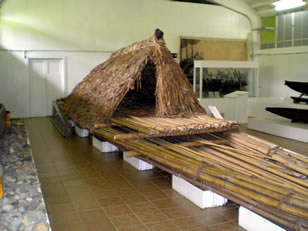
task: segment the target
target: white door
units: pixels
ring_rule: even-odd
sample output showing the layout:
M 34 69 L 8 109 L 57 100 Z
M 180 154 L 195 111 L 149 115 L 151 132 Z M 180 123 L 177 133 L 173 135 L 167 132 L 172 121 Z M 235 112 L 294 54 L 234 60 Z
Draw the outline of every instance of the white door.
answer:
M 63 97 L 65 92 L 64 60 L 62 59 L 29 59 L 29 66 L 30 88 L 30 117 L 41 117 L 51 115 L 52 111 L 52 103 L 55 99 Z

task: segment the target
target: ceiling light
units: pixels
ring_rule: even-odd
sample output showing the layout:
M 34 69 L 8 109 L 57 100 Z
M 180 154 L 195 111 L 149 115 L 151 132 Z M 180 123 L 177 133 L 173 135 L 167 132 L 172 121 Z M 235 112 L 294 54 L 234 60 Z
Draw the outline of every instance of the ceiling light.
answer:
M 281 11 L 294 8 L 299 7 L 300 7 L 306 4 L 306 3 L 302 1 L 304 0 L 279 0 L 281 1 L 274 2 L 273 5 L 275 5 L 275 10 L 277 11 Z

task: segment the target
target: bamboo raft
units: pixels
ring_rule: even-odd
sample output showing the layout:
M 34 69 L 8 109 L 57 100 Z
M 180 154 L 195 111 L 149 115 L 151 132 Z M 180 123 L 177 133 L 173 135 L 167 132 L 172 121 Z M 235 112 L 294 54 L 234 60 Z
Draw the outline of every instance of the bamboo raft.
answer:
M 249 135 L 237 130 L 220 131 L 224 126 L 218 126 L 214 129 L 208 129 L 208 133 L 190 134 L 188 130 L 186 135 L 163 136 L 163 133 L 158 134 L 162 137 L 150 136 L 146 133 L 144 137 L 128 135 L 137 132 L 130 126 L 125 126 L 123 122 L 131 122 L 132 118 L 127 119 L 113 119 L 114 127 L 95 129 L 95 135 L 107 140 L 127 151 L 130 156 L 135 156 L 171 173 L 180 176 L 198 186 L 213 191 L 262 215 L 288 228 L 296 230 L 308 230 L 308 158 L 280 147 L 274 144 Z M 217 122 L 214 118 L 211 124 L 219 123 L 233 124 L 222 120 Z M 144 118 L 139 118 L 142 122 Z M 137 121 L 136 117 L 133 121 Z
M 127 151 L 128 156 L 135 156 L 148 162 L 172 174 L 179 175 L 186 180 L 202 188 L 210 190 L 235 202 L 290 229 L 299 230 L 308 230 L 308 181 L 307 177 L 308 159 L 276 145 L 248 135 L 239 131 L 238 124 L 233 121 L 217 120 L 206 115 L 206 111 L 199 103 L 188 80 L 181 68 L 170 54 L 163 38 L 163 31 L 156 29 L 154 35 L 148 39 L 118 50 L 105 62 L 99 65 L 90 72 L 81 83 L 76 86 L 70 95 L 57 101 L 60 112 L 57 122 L 67 128 L 68 124 L 63 120 L 62 113 L 83 128 Z

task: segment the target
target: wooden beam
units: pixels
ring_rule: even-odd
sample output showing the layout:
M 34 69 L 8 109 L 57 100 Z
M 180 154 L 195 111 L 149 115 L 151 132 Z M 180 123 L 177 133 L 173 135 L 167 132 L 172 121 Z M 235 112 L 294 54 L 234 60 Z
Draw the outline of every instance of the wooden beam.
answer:
M 182 142 L 178 144 L 185 147 L 197 147 L 205 145 L 205 144 L 199 142 L 204 141 L 204 139 L 195 139 L 197 140 L 193 140 L 192 142 Z M 217 144 L 226 144 L 227 142 L 228 141 L 224 139 L 221 139 L 217 140 L 211 140 L 212 143 Z

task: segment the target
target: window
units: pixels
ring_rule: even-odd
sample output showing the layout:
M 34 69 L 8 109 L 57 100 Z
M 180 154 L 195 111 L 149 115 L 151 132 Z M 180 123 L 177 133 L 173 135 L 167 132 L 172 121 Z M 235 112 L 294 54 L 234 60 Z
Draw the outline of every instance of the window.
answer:
M 292 14 L 294 13 L 291 13 L 287 14 L 279 15 L 277 18 L 277 46 L 278 48 L 283 47 L 288 47 L 292 46 Z
M 294 21 L 294 46 L 299 46 L 308 45 L 308 29 L 307 31 L 308 25 L 308 11 L 301 11 L 303 12 L 298 12 L 295 14 Z
M 276 28 L 276 32 L 263 31 L 261 35 L 261 49 L 276 48 L 288 47 L 297 46 L 308 46 L 308 30 L 304 28 L 308 28 L 308 11 L 301 11 L 299 12 L 289 13 L 271 17 L 263 18 L 263 27 L 267 27 Z

